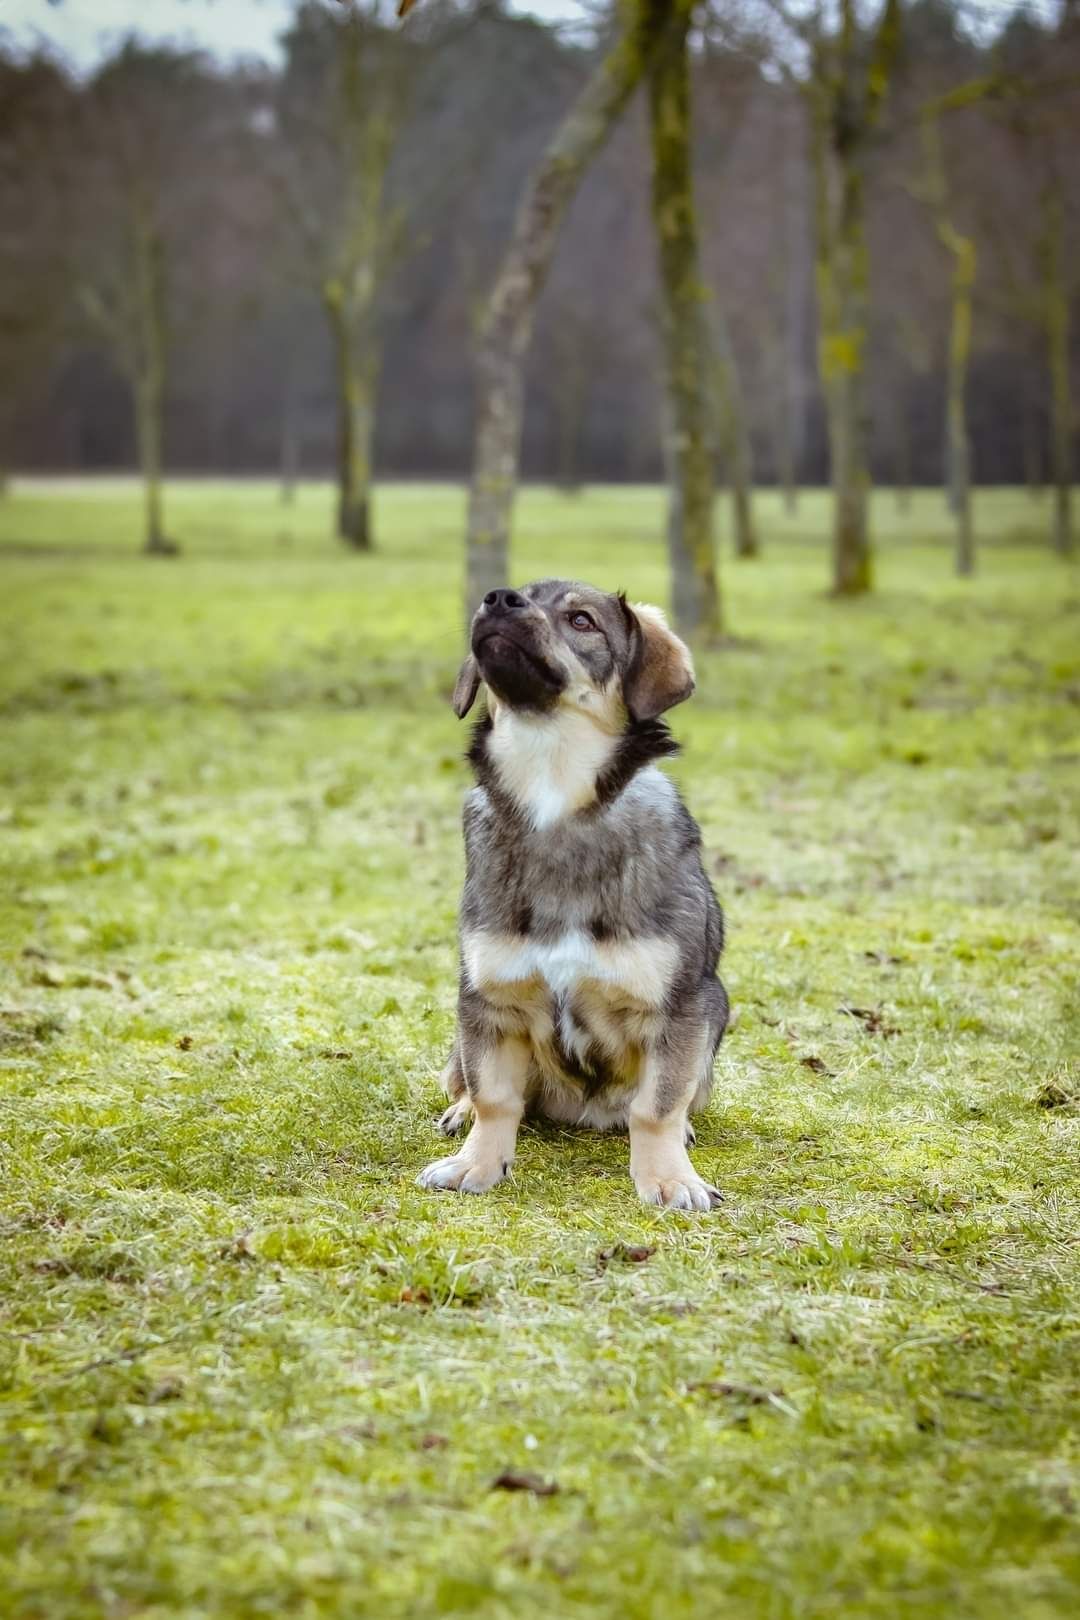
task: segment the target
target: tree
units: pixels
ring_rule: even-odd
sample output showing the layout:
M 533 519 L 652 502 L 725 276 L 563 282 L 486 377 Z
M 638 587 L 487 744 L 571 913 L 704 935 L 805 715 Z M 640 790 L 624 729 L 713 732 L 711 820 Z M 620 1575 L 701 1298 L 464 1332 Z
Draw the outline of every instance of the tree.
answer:
M 897 508 L 902 514 L 910 510 L 912 471 L 911 416 L 910 395 L 914 381 L 924 379 L 930 374 L 933 363 L 933 350 L 924 325 L 902 306 L 897 312 L 893 324 L 894 345 L 899 361 L 899 375 L 893 374 L 891 387 L 895 395 L 892 413 L 892 466 Z
M 713 442 L 710 388 L 711 341 L 700 264 L 690 158 L 690 82 L 688 41 L 695 0 L 674 0 L 669 20 L 650 63 L 648 80 L 652 158 L 653 216 L 659 254 L 667 399 L 665 418 L 665 459 L 669 480 L 668 541 L 675 622 L 687 637 L 715 638 L 723 628 L 713 529 Z
M 967 423 L 966 390 L 972 338 L 973 302 L 977 270 L 977 247 L 974 237 L 961 229 L 952 210 L 940 128 L 942 113 L 968 104 L 987 92 L 983 84 L 964 87 L 928 103 L 922 110 L 921 127 L 925 166 L 924 194 L 932 213 L 939 240 L 952 262 L 946 391 L 946 463 L 949 504 L 957 525 L 955 559 L 956 573 L 967 577 L 975 572 L 975 549 L 971 494 L 971 448 Z
M 1073 412 L 1070 377 L 1070 314 L 1071 292 L 1066 270 L 1064 182 L 1059 167 L 1055 162 L 1046 181 L 1041 198 L 1043 223 L 1039 246 L 1042 275 L 1042 316 L 1045 329 L 1051 387 L 1051 452 L 1054 494 L 1054 547 L 1060 555 L 1069 556 L 1073 549 L 1072 514 L 1072 462 Z
M 747 387 L 732 331 L 733 315 L 744 325 L 755 319 L 757 276 L 752 277 L 756 297 L 740 299 L 730 279 L 748 264 L 744 242 L 732 238 L 722 223 L 733 213 L 760 207 L 767 192 L 756 169 L 750 178 L 736 170 L 734 159 L 738 133 L 750 124 L 763 92 L 756 38 L 742 31 L 737 8 L 706 11 L 701 17 L 704 51 L 695 53 L 687 93 L 694 99 L 693 146 L 696 156 L 694 213 L 706 228 L 711 214 L 722 227 L 704 235 L 701 279 L 711 290 L 705 320 L 713 430 L 720 472 L 730 491 L 734 555 L 745 558 L 756 556 L 760 548 L 753 517 L 753 455 Z M 775 184 L 775 175 L 769 175 L 769 192 Z
M 619 0 L 620 27 L 557 129 L 521 198 L 510 241 L 498 271 L 484 315 L 476 359 L 476 418 L 474 457 L 467 518 L 465 607 L 467 617 L 489 589 L 498 587 L 508 576 L 510 523 L 519 467 L 524 399 L 524 363 L 533 329 L 537 301 L 549 271 L 563 220 L 590 162 L 604 144 L 645 72 L 674 0 Z
M 713 306 L 710 332 L 713 373 L 713 404 L 716 416 L 716 439 L 731 495 L 735 556 L 751 559 L 759 555 L 760 548 L 753 516 L 753 456 L 744 392 L 725 314 L 718 303 Z
M 89 330 L 104 344 L 132 389 L 137 453 L 144 489 L 144 550 L 151 555 L 171 555 L 178 548 L 165 535 L 163 508 L 164 419 L 172 323 L 181 268 L 191 242 L 206 230 L 207 203 L 197 152 L 216 146 L 220 138 L 214 81 L 200 58 L 192 53 L 145 49 L 129 41 L 97 74 L 82 93 L 77 121 L 68 130 L 69 181 L 74 217 L 69 265 L 75 301 Z
M 329 8 L 311 1 L 300 6 L 286 40 L 286 61 L 275 112 L 278 138 L 267 154 L 269 175 L 281 201 L 295 279 L 317 292 L 331 338 L 337 399 L 337 534 L 352 549 L 365 552 L 373 548 L 372 496 L 374 435 L 386 292 L 407 245 L 409 212 L 391 193 L 390 178 L 424 56 L 419 44 L 386 21 L 380 0 L 364 6 L 354 0 Z
M 6 491 L 6 475 L 15 451 L 17 417 L 26 406 L 44 395 L 55 355 L 67 335 L 68 263 L 64 245 L 70 218 L 66 177 L 64 130 L 70 122 L 74 89 L 56 63 L 38 55 L 22 63 L 0 57 L 0 295 L 0 370 L 5 382 L 0 398 L 0 496 Z
M 1012 92 L 995 106 L 998 146 L 986 154 L 994 169 L 995 186 L 984 208 L 984 225 L 995 246 L 994 261 L 1001 282 L 994 288 L 1000 313 L 1013 325 L 1022 321 L 1043 351 L 1049 424 L 1049 457 L 1053 492 L 1052 543 L 1059 555 L 1068 556 L 1073 548 L 1072 482 L 1074 421 L 1070 369 L 1072 301 L 1080 285 L 1076 247 L 1075 146 L 1080 133 L 1080 14 L 1072 0 L 1066 0 L 1055 25 L 1044 29 L 1030 16 L 1015 14 L 994 52 L 1000 77 Z M 1025 440 L 1032 410 L 1025 356 L 1021 358 Z M 1024 448 L 1028 466 L 1037 447 L 1028 442 Z
M 869 36 L 860 25 L 856 0 L 839 0 L 839 24 L 830 28 L 822 3 L 804 16 L 773 0 L 773 7 L 806 46 L 807 67 L 799 82 L 808 110 L 813 191 L 819 373 L 826 406 L 833 496 L 833 592 L 840 596 L 861 594 L 872 587 L 872 557 L 868 510 L 869 479 L 867 398 L 865 373 L 870 297 L 866 226 L 867 169 L 872 141 L 879 127 L 900 40 L 901 0 L 885 0 Z

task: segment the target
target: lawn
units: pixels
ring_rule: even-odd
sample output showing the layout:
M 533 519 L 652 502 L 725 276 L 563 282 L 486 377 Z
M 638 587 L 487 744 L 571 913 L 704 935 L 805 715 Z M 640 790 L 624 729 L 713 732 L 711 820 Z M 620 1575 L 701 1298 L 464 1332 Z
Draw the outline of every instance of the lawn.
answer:
M 526 1128 L 513 1179 L 481 1199 L 420 1191 L 413 1177 L 439 1151 L 437 1074 L 452 1034 L 464 732 L 446 703 L 459 657 L 460 491 L 411 485 L 379 492 L 380 555 L 348 557 L 329 541 L 330 490 L 310 484 L 287 510 L 267 483 L 178 484 L 169 493 L 179 561 L 140 558 L 133 485 L 24 483 L 0 503 L 0 1239 L 0 1612 L 24 1620 L 400 1616 L 786 1620 L 839 1616 L 1050 1620 L 1080 1605 L 1080 872 L 1080 576 L 1045 551 L 1046 510 L 1018 491 L 979 495 L 980 575 L 954 580 L 940 496 L 921 493 L 906 517 L 879 495 L 879 591 L 854 605 L 826 599 L 825 499 L 806 495 L 794 519 L 763 498 L 764 560 L 723 566 L 733 644 L 700 660 L 698 696 L 671 716 L 685 751 L 672 767 L 698 817 L 730 931 L 724 973 L 737 1012 L 695 1158 L 726 1199 L 714 1216 L 665 1215 L 637 1205 L 622 1139 Z M 560 571 L 663 600 L 662 498 L 656 490 L 594 490 L 575 498 L 533 490 L 519 511 L 515 579 Z M 528 1475 L 552 1493 L 495 1486 Z

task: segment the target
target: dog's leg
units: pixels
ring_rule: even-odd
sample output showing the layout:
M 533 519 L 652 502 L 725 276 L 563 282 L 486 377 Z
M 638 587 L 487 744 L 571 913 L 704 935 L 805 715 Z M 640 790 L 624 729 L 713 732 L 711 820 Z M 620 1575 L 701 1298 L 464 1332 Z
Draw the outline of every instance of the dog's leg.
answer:
M 507 1176 L 515 1154 L 517 1130 L 523 1113 L 530 1058 L 528 1044 L 515 1037 L 501 1037 L 484 1041 L 470 1041 L 462 1054 L 474 1124 L 465 1142 L 456 1154 L 435 1161 L 427 1166 L 417 1180 L 420 1186 L 478 1193 L 486 1191 Z
M 440 1133 L 449 1138 L 457 1136 L 473 1118 L 473 1109 L 471 1099 L 466 1095 L 460 1097 L 445 1110 L 436 1122 L 436 1127 Z
M 702 993 L 705 1005 L 707 1058 L 699 1084 L 691 1100 L 689 1111 L 691 1115 L 701 1112 L 708 1106 L 713 1083 L 713 1065 L 729 1022 L 730 1011 L 727 993 L 722 983 L 714 977 L 706 977 L 702 987 Z M 693 1127 L 688 1124 L 686 1146 L 693 1146 L 696 1138 Z
M 712 1041 L 703 1040 L 700 1022 L 687 1018 L 668 1032 L 662 1044 L 646 1054 L 641 1084 L 629 1107 L 630 1174 L 643 1202 L 676 1209 L 706 1211 L 721 1203 L 721 1194 L 701 1178 L 694 1169 L 687 1152 L 688 1109 L 702 1083 L 703 1066 L 712 1060 Z
M 437 1121 L 437 1129 L 447 1137 L 454 1137 L 468 1124 L 472 1116 L 472 1105 L 467 1093 L 465 1078 L 461 1060 L 460 1042 L 456 1039 L 453 1049 L 440 1078 L 440 1082 L 450 1104 Z

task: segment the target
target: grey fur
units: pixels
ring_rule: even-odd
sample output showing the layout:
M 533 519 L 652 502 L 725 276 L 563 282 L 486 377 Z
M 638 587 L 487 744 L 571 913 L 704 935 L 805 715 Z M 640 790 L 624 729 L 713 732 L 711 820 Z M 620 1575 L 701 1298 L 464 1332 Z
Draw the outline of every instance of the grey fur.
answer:
M 472 648 L 455 695 L 455 708 L 470 706 L 478 674 L 495 698 L 495 711 L 534 717 L 557 715 L 571 685 L 582 704 L 604 704 L 611 745 L 584 802 L 550 824 L 536 825 L 508 787 L 492 751 L 493 723 L 489 713 L 477 725 L 469 755 L 478 779 L 464 805 L 466 876 L 460 914 L 462 950 L 457 1038 L 442 1081 L 451 1103 L 439 1125 L 448 1136 L 461 1129 L 478 1102 L 482 1065 L 508 1041 L 525 1041 L 531 1051 L 524 1106 L 537 1115 L 604 1128 L 626 1126 L 647 1069 L 653 1076 L 649 1116 L 658 1122 L 704 1108 L 711 1088 L 713 1061 L 728 1020 L 728 999 L 716 972 L 723 941 L 722 913 L 702 864 L 700 832 L 671 782 L 654 762 L 676 748 L 657 712 L 689 695 L 693 678 L 680 643 L 618 598 L 572 581 L 545 580 L 514 592 L 492 593 L 473 621 Z M 563 983 L 543 964 L 529 983 L 512 980 L 495 995 L 488 981 L 473 982 L 469 943 L 478 940 L 515 960 L 559 963 L 561 951 L 606 962 L 659 962 L 666 969 L 658 1002 L 644 1007 L 630 994 L 622 1007 L 618 985 L 597 1003 L 586 979 Z M 428 1185 L 459 1185 L 435 1175 L 425 1171 Z M 679 1128 L 689 1143 L 694 1135 L 688 1122 Z

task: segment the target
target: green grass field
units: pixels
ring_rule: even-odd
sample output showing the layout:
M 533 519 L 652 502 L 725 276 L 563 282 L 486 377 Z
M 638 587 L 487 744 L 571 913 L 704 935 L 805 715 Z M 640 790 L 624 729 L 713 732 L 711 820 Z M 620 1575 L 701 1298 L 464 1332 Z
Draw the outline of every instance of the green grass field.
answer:
M 650 1213 L 634 1199 L 624 1139 L 527 1128 L 512 1181 L 479 1200 L 420 1192 L 413 1177 L 439 1151 L 437 1074 L 452 1034 L 464 733 L 446 703 L 459 657 L 461 492 L 413 485 L 379 492 L 380 555 L 350 558 L 329 540 L 330 491 L 309 485 L 287 511 L 267 483 L 183 484 L 170 489 L 169 529 L 185 546 L 175 563 L 140 558 L 133 485 L 24 483 L 0 503 L 0 1613 L 24 1620 L 404 1616 L 563 1618 L 1072 1617 L 1080 1603 L 1080 872 L 1080 577 L 1046 552 L 1047 512 L 1016 491 L 979 496 L 980 574 L 970 585 L 953 580 L 941 497 L 922 493 L 906 518 L 879 496 L 879 591 L 852 605 L 826 600 L 825 498 L 807 495 L 793 520 L 763 498 L 764 561 L 723 567 L 734 646 L 701 659 L 698 696 L 671 717 L 686 751 L 673 767 L 698 818 L 730 929 L 724 976 L 737 1011 L 695 1158 L 727 1200 L 713 1217 Z M 593 490 L 576 499 L 534 490 L 520 507 L 515 579 L 562 571 L 663 601 L 662 498 L 657 490 Z M 559 1486 L 550 1496 L 492 1487 L 508 1469 Z

